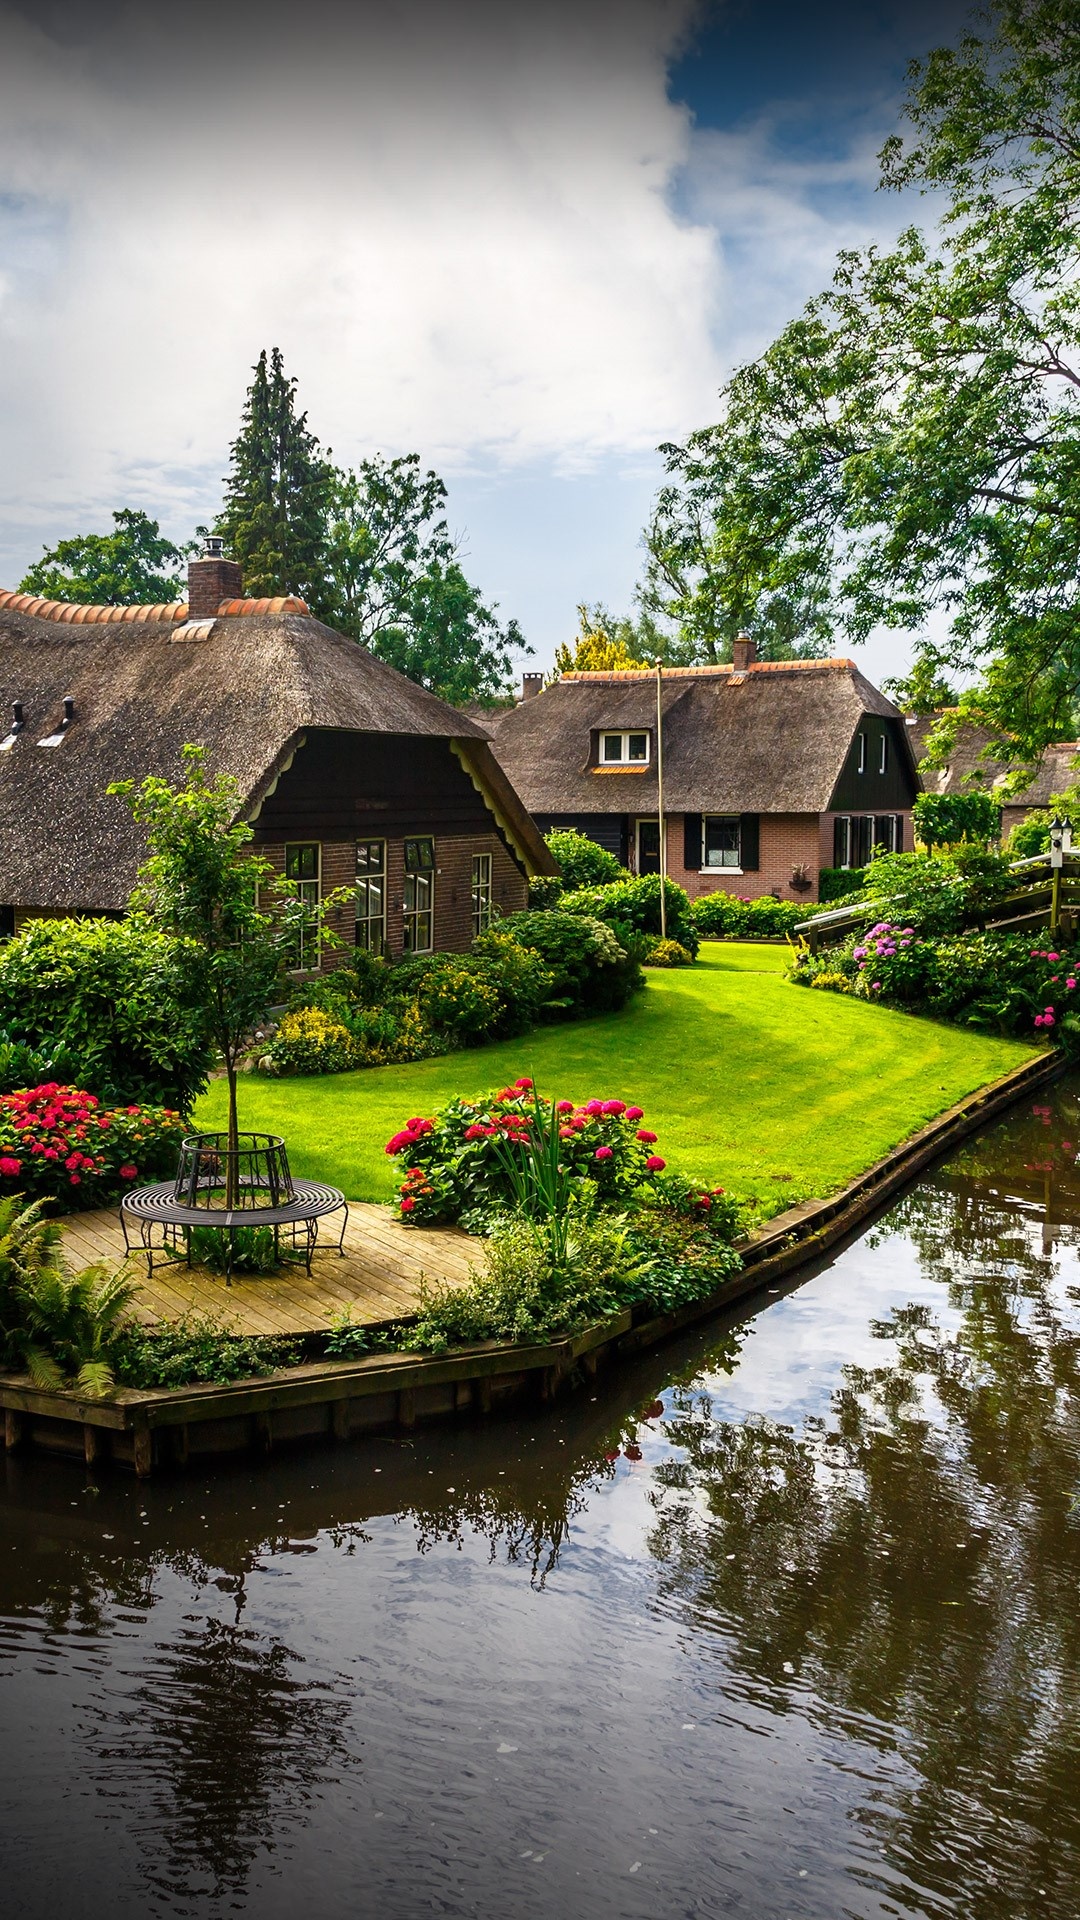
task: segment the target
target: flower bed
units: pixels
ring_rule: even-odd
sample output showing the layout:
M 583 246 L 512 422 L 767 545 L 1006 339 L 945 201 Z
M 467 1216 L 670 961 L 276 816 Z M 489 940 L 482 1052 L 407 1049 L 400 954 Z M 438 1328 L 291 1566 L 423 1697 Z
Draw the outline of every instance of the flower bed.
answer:
M 107 1107 L 89 1092 L 52 1082 L 0 1097 L 0 1195 L 18 1192 L 29 1198 L 55 1199 L 65 1211 L 103 1205 L 134 1185 L 169 1176 L 174 1171 L 184 1127 L 179 1115 L 168 1109 L 141 1106 Z

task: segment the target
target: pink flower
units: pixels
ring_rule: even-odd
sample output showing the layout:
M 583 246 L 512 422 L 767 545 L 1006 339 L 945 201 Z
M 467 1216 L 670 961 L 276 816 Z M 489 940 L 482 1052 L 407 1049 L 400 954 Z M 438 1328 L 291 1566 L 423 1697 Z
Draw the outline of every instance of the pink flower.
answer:
M 604 1108 L 602 1102 L 594 1099 L 589 1101 L 583 1110 L 587 1114 L 595 1116 L 603 1112 Z
M 75 1171 L 82 1163 L 83 1157 L 79 1152 L 74 1152 L 67 1157 L 64 1164 L 69 1171 Z
M 664 1170 L 666 1163 L 664 1159 L 657 1155 L 653 1155 L 648 1158 L 646 1164 L 647 1170 L 651 1173 L 659 1172 Z
M 639 1130 L 636 1135 L 637 1140 L 645 1144 L 655 1144 L 658 1136 L 654 1133 L 646 1130 Z
M 478 1124 L 473 1124 L 466 1129 L 463 1136 L 464 1140 L 471 1141 L 486 1137 L 490 1134 L 491 1129 Z
M 606 1160 L 613 1157 L 613 1151 L 611 1147 L 607 1146 L 601 1146 L 595 1150 L 594 1157 L 598 1160 Z
M 557 1103 L 556 1107 L 556 1111 L 561 1114 L 566 1114 L 574 1112 L 573 1103 L 568 1100 L 562 1100 Z
M 534 1082 L 529 1078 L 520 1078 L 514 1083 L 516 1089 L 523 1091 L 528 1091 L 533 1088 Z
M 1060 953 L 1055 951 L 1050 951 L 1045 956 L 1050 963 L 1057 962 L 1061 957 Z
M 625 1113 L 626 1109 L 625 1103 L 616 1099 L 605 1102 L 602 1109 L 603 1113 L 607 1115 L 619 1115 Z
M 136 1178 L 138 1173 L 137 1167 L 131 1163 L 127 1163 L 119 1168 L 119 1177 L 125 1180 L 132 1180 Z
M 415 1206 L 415 1202 L 413 1198 L 409 1197 L 403 1197 L 400 1202 L 400 1208 L 402 1212 L 407 1212 L 413 1210 Z
M 81 1184 L 81 1175 L 76 1172 L 72 1172 L 69 1176 L 69 1182 L 74 1185 Z
M 59 1156 L 57 1149 L 50 1147 L 46 1147 L 44 1151 L 44 1157 L 51 1160 L 57 1160 Z
M 636 1122 L 644 1117 L 643 1110 L 635 1106 L 631 1106 L 626 1108 L 625 1117 L 628 1121 Z
M 21 1170 L 21 1161 L 11 1156 L 2 1156 L 0 1160 L 0 1175 L 7 1177 L 16 1177 Z
M 392 1156 L 400 1152 L 406 1147 L 411 1147 L 415 1142 L 415 1137 L 413 1133 L 408 1131 L 400 1131 L 392 1137 L 386 1146 L 385 1152 Z

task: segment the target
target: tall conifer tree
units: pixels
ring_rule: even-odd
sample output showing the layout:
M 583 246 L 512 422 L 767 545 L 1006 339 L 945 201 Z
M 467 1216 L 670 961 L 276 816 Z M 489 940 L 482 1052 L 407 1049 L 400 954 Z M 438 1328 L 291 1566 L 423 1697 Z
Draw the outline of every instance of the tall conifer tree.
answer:
M 242 564 L 246 592 L 258 596 L 295 592 L 311 600 L 320 597 L 332 469 L 316 438 L 307 427 L 307 412 L 297 415 L 295 403 L 296 380 L 285 374 L 281 350 L 261 351 L 246 398 L 240 432 L 231 449 L 231 468 L 226 480 L 226 500 L 214 528 L 225 540 L 228 553 Z

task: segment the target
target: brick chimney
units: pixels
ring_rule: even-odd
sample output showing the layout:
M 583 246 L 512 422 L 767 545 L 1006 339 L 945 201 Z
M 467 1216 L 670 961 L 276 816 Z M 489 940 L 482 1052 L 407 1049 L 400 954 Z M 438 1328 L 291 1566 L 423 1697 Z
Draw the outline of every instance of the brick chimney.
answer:
M 735 638 L 733 645 L 733 667 L 736 672 L 743 672 L 756 663 L 756 641 L 745 632 L 741 632 Z
M 202 556 L 188 562 L 188 620 L 193 621 L 212 619 L 217 616 L 219 605 L 225 600 L 241 598 L 243 594 L 243 577 L 240 565 L 223 557 L 223 541 L 217 536 L 207 536 Z
M 543 674 L 538 672 L 525 672 L 522 677 L 521 700 L 525 701 L 540 693 L 543 685 Z

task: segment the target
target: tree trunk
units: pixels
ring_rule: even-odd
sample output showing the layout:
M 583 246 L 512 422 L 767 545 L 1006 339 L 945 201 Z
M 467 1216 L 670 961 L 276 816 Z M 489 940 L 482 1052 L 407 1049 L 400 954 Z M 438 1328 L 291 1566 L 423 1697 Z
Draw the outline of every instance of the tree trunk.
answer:
M 237 1080 L 235 1065 L 231 1058 L 226 1059 L 226 1069 L 228 1092 L 228 1115 L 226 1193 L 226 1207 L 231 1210 L 236 1206 L 238 1198 L 238 1141 Z

